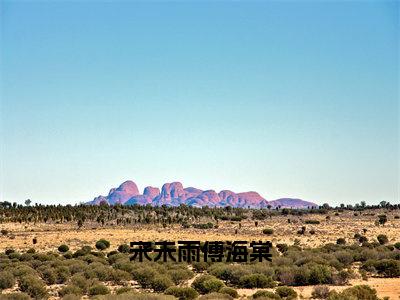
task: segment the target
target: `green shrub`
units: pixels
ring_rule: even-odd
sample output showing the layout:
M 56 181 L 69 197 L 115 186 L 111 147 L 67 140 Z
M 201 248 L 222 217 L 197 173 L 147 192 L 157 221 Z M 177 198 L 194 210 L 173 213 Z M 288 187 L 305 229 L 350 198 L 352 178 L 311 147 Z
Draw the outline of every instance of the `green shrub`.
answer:
M 65 253 L 69 251 L 69 247 L 67 245 L 63 244 L 58 247 L 58 251 L 62 253 Z
M 287 252 L 289 248 L 287 244 L 281 243 L 282 244 L 277 244 L 276 247 L 281 253 L 283 253 Z
M 172 280 L 175 284 L 179 284 L 186 280 L 187 280 L 193 277 L 194 275 L 194 273 L 192 271 L 185 268 L 186 269 L 177 269 L 169 271 L 168 274 Z
M 129 253 L 130 251 L 130 246 L 126 244 L 123 244 L 118 247 L 118 251 L 122 253 Z
M 396 249 L 400 250 L 400 242 L 396 242 L 394 245 L 394 246 Z
M 376 290 L 372 288 L 367 285 L 357 285 L 359 286 L 354 286 L 346 289 L 340 293 L 335 292 L 331 292 L 328 298 L 330 300 L 350 300 L 354 299 L 371 300 L 379 300 L 379 299 L 376 294 Z
M 331 270 L 328 266 L 324 265 L 314 265 L 309 268 L 309 284 L 313 285 L 322 284 L 327 284 L 332 283 L 332 274 Z
M 7 271 L 3 271 L 1 272 L 0 273 L 0 292 L 3 288 L 4 289 L 12 288 L 15 284 L 15 278 L 13 274 L 11 272 Z
M 297 292 L 292 288 L 284 286 L 279 286 L 281 287 L 277 287 L 275 291 L 277 295 L 278 295 L 283 299 L 290 300 L 297 299 Z
M 224 284 L 222 281 L 211 275 L 203 275 L 198 277 L 193 281 L 192 286 L 195 289 L 201 294 L 204 294 L 213 292 L 217 292 L 218 290 L 224 286 Z
M 262 232 L 264 233 L 262 234 L 271 235 L 275 232 L 274 231 L 272 228 L 265 228 L 265 230 L 264 228 Z
M 99 250 L 104 250 L 110 247 L 110 242 L 104 239 L 100 239 L 100 240 L 96 242 L 95 247 Z
M 383 234 L 379 234 L 377 237 L 378 242 L 382 245 L 387 244 L 389 240 L 388 240 L 387 236 Z
M 117 289 L 115 290 L 117 291 L 115 291 L 117 295 L 123 294 L 125 293 L 129 293 L 133 291 L 133 289 L 131 287 L 125 286 Z
M 252 295 L 252 298 L 255 299 L 261 298 L 266 300 L 273 299 L 280 300 L 281 298 L 280 296 L 272 292 L 263 290 L 260 290 L 258 291 Z
M 384 276 L 385 277 L 391 277 L 389 278 L 395 277 L 399 277 L 400 275 L 400 261 L 395 260 L 391 259 L 383 259 L 375 262 L 374 266 L 378 273 L 379 274 Z
M 41 272 L 41 276 L 44 281 L 49 285 L 55 284 L 57 280 L 57 274 L 55 270 L 52 268 L 50 267 L 45 269 Z
M 24 293 L 23 293 L 15 292 L 17 293 L 2 294 L 0 295 L 0 299 L 3 300 L 31 300 L 31 298 L 28 294 Z
M 194 288 L 188 287 L 169 287 L 165 292 L 165 294 L 174 296 L 180 300 L 190 300 L 195 299 L 197 298 L 199 294 L 198 293 Z
M 198 299 L 201 300 L 231 300 L 233 299 L 230 295 L 216 292 L 213 292 L 208 294 L 200 296 Z
M 43 282 L 39 279 L 38 278 L 31 275 L 27 275 L 20 278 L 20 289 L 22 292 L 26 292 L 28 294 L 33 298 L 38 299 L 46 299 L 48 296 L 46 288 Z
M 172 280 L 168 277 L 164 275 L 158 275 L 152 279 L 150 285 L 151 288 L 156 292 L 163 292 L 174 284 Z
M 227 294 L 234 298 L 238 298 L 239 296 L 238 292 L 233 288 L 227 287 L 222 287 L 219 291 L 219 293 L 226 294 Z
M 239 286 L 245 288 L 272 288 L 276 285 L 272 278 L 267 276 L 263 274 L 249 274 L 251 275 L 246 275 L 241 277 L 240 279 Z
M 330 296 L 329 295 L 330 290 L 328 286 L 315 286 L 312 291 L 312 298 L 321 299 L 326 299 Z
M 62 297 L 66 295 L 82 295 L 83 293 L 82 289 L 80 287 L 70 284 L 72 285 L 68 285 L 61 288 L 59 292 L 58 292 L 60 297 Z
M 110 293 L 109 289 L 103 284 L 102 283 L 98 283 L 93 285 L 89 288 L 89 295 L 93 296 L 96 295 L 105 295 Z
M 304 223 L 307 224 L 320 224 L 320 221 L 316 220 L 305 220 Z
M 346 242 L 345 238 L 338 238 L 336 242 L 337 245 L 345 245 L 346 243 Z

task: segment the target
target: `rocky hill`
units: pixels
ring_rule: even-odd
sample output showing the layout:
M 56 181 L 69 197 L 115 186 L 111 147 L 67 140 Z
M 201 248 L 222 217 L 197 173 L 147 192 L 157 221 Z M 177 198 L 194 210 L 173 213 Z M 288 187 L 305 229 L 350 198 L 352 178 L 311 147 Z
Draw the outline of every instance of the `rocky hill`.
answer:
M 182 204 L 199 207 L 203 206 L 216 207 L 223 207 L 227 206 L 247 208 L 287 207 L 290 208 L 309 208 L 317 206 L 317 204 L 299 199 L 289 198 L 284 198 L 268 201 L 255 191 L 238 193 L 228 190 L 223 190 L 219 192 L 212 190 L 203 190 L 192 187 L 184 188 L 181 182 L 166 183 L 160 188 L 148 186 L 146 187 L 141 195 L 136 184 L 132 181 L 126 181 L 117 188 L 113 188 L 109 191 L 108 196 L 99 196 L 87 203 L 92 205 L 107 204 L 112 205 L 116 204 L 131 205 L 146 205 L 148 204 L 156 206 L 166 205 L 171 206 L 178 206 Z

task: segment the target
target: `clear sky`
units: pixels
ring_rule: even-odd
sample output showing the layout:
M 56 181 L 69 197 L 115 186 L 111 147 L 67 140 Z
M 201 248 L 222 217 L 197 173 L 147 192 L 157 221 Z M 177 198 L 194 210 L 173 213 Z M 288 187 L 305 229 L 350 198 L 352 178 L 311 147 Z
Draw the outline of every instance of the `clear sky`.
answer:
M 23 202 L 27 198 L 39 203 L 52 204 L 87 201 L 128 179 L 135 181 L 141 191 L 146 185 L 161 186 L 164 182 L 181 181 L 184 185 L 207 189 L 230 189 L 237 192 L 255 190 L 268 200 L 284 197 L 297 197 L 319 203 L 377 203 L 384 200 L 394 203 L 399 201 L 399 7 L 397 1 L 281 2 L 114 2 L 75 1 L 57 2 L 3 1 L 1 5 L 1 189 L 0 200 Z

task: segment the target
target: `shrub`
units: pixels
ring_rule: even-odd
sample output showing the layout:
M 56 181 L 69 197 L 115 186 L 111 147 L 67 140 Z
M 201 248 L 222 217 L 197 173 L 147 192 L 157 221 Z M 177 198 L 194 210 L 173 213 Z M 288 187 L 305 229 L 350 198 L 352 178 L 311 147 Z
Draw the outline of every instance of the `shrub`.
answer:
M 279 295 L 275 294 L 272 292 L 264 290 L 260 290 L 258 291 L 252 295 L 253 300 L 254 299 L 256 299 L 260 298 L 269 300 L 270 299 L 274 299 L 279 300 L 282 298 Z
M 204 294 L 212 292 L 217 292 L 220 288 L 224 286 L 224 284 L 222 281 L 211 275 L 202 275 L 195 279 L 192 284 L 192 287 L 198 291 L 199 293 Z
M 321 299 L 327 299 L 329 295 L 330 290 L 328 286 L 315 286 L 312 291 L 312 298 Z
M 68 285 L 61 288 L 62 289 L 58 292 L 59 294 L 59 296 L 64 297 L 62 296 L 69 295 L 82 295 L 82 289 L 75 285 Z
M 155 292 L 163 292 L 174 284 L 170 278 L 164 275 L 158 275 L 151 281 L 150 286 Z
M 283 299 L 291 300 L 293 299 L 297 299 L 297 292 L 292 288 L 284 286 L 279 286 L 281 287 L 277 287 L 275 291 L 277 295 L 278 295 Z
M 194 289 L 190 287 L 169 287 L 165 292 L 165 294 L 174 296 L 180 300 L 189 300 L 196 299 L 198 296 L 199 295 L 197 291 Z
M 48 285 L 55 284 L 57 280 L 57 276 L 56 271 L 52 268 L 46 268 L 41 272 L 42 278 Z
M 383 234 L 379 234 L 377 237 L 378 242 L 382 245 L 387 244 L 389 240 L 388 240 L 387 236 Z
M 8 236 L 9 231 L 5 229 L 1 229 L 1 231 L 0 231 L 2 235 L 6 236 L 7 234 Z
M 272 228 L 265 228 L 265 230 L 264 228 L 262 232 L 264 233 L 262 234 L 271 235 L 275 232 L 274 231 Z
M 117 291 L 115 291 L 117 295 L 123 294 L 125 293 L 129 293 L 133 291 L 133 289 L 131 287 L 125 286 L 117 289 L 115 290 Z
M 110 242 L 104 239 L 101 239 L 96 242 L 95 247 L 99 250 L 104 250 L 110 247 Z
M 332 283 L 332 275 L 331 271 L 329 267 L 325 265 L 314 265 L 310 267 L 309 279 L 309 283 L 313 285 L 318 284 L 325 284 Z
M 64 253 L 69 251 L 69 247 L 67 245 L 63 244 L 59 246 L 58 249 L 59 252 Z
M 276 247 L 281 253 L 283 253 L 287 251 L 288 251 L 289 248 L 287 244 L 281 243 L 282 244 L 277 244 Z
M 378 273 L 379 274 L 384 276 L 385 277 L 399 277 L 400 275 L 400 261 L 395 260 L 391 259 L 383 259 L 375 262 L 374 266 Z
M 230 295 L 226 294 L 219 293 L 217 292 L 212 292 L 212 293 L 205 295 L 200 296 L 198 299 L 201 300 L 231 300 L 233 299 Z
M 210 229 L 214 227 L 214 224 L 210 222 L 207 223 L 193 224 L 193 227 L 199 229 Z
M 350 288 L 345 289 L 341 294 L 341 296 L 344 297 L 339 299 L 356 299 L 375 300 L 379 300 L 379 299 L 376 294 L 376 290 L 372 288 L 367 285 L 357 285 L 359 286 L 354 286 Z
M 346 242 L 345 238 L 338 238 L 336 242 L 337 245 L 345 245 L 346 243 Z
M 14 275 L 10 272 L 6 271 L 2 271 L 1 273 L 0 271 L 0 291 L 3 289 L 11 288 L 13 287 L 15 283 L 15 279 Z
M 109 294 L 110 291 L 109 290 L 104 284 L 98 283 L 96 284 L 95 284 L 89 288 L 89 295 L 93 296 L 96 295 L 104 295 Z
M 38 299 L 44 299 L 48 297 L 48 295 L 45 286 L 41 280 L 31 275 L 27 275 L 20 278 L 20 289 L 22 292 L 26 292 L 28 294 L 33 298 Z
M 118 251 L 122 253 L 129 253 L 130 249 L 130 246 L 126 244 L 123 244 L 118 247 Z
M 234 298 L 238 298 L 239 296 L 238 292 L 234 289 L 229 287 L 223 287 L 218 291 L 220 292 L 218 293 L 227 294 Z
M 240 287 L 247 288 L 271 288 L 275 287 L 275 283 L 272 279 L 272 278 L 262 274 L 249 274 L 251 275 L 246 275 L 241 277 L 239 283 Z
M 183 282 L 185 280 L 187 280 L 193 277 L 193 272 L 187 269 L 175 269 L 177 270 L 172 270 L 168 272 L 168 273 L 172 280 L 175 284 L 179 284 Z
M 31 300 L 31 298 L 28 294 L 24 293 L 20 293 L 16 292 L 18 293 L 1 294 L 1 299 L 4 300 Z
M 394 245 L 394 246 L 396 249 L 400 250 L 400 242 L 396 242 Z
M 320 224 L 320 221 L 316 220 L 305 220 L 305 222 L 303 223 L 308 224 Z

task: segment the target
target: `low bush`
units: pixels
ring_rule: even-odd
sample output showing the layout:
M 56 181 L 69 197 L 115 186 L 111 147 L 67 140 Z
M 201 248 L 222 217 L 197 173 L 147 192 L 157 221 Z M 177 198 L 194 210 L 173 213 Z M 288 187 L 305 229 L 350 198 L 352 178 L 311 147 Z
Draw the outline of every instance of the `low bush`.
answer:
M 331 300 L 351 300 L 355 299 L 376 300 L 380 300 L 378 299 L 376 290 L 372 288 L 367 285 L 357 285 L 359 286 L 354 286 L 346 289 L 339 293 L 335 291 L 330 292 L 328 299 Z
M 200 296 L 198 299 L 201 300 L 231 300 L 233 299 L 230 295 L 216 292 L 212 292 L 212 293 L 205 295 Z
M 382 245 L 387 244 L 389 241 L 386 235 L 382 234 L 379 234 L 377 237 L 378 242 Z
M 169 287 L 165 292 L 165 294 L 174 296 L 180 300 L 190 300 L 195 299 L 197 298 L 199 294 L 198 293 L 194 288 L 188 287 Z
M 316 220 L 305 220 L 304 223 L 307 224 L 320 224 L 320 221 Z
M 265 228 L 265 230 L 264 228 L 262 232 L 264 233 L 262 234 L 271 235 L 275 232 L 274 231 L 272 228 Z
M 329 295 L 330 290 L 328 286 L 318 286 L 314 287 L 311 294 L 312 298 L 319 299 L 326 299 L 330 296 Z
M 192 286 L 195 290 L 196 290 L 201 294 L 205 294 L 213 292 L 216 292 L 224 286 L 224 284 L 222 281 L 211 275 L 203 275 L 198 277 L 193 281 Z
M 28 294 L 24 293 L 21 293 L 17 292 L 15 293 L 1 294 L 1 300 L 31 300 L 31 298 Z
M 46 288 L 44 284 L 41 280 L 34 276 L 30 275 L 27 275 L 20 278 L 20 289 L 22 292 L 26 292 L 28 294 L 33 298 L 38 299 L 45 299 L 49 296 L 48 295 Z
M 83 293 L 82 289 L 75 285 L 71 285 L 73 284 L 62 287 L 58 292 L 60 297 L 64 297 L 66 295 L 82 295 Z
M 238 292 L 233 288 L 229 287 L 222 287 L 219 291 L 219 293 L 226 294 L 227 294 L 234 298 L 238 298 L 239 296 Z
M 130 246 L 126 244 L 123 244 L 118 247 L 118 251 L 122 253 L 129 253 L 130 251 Z
M 104 250 L 110 247 L 110 242 L 104 239 L 100 239 L 100 240 L 96 242 L 95 247 L 99 250 Z
M 3 271 L 1 272 L 0 273 L 0 292 L 3 288 L 4 289 L 12 288 L 15 284 L 15 278 L 13 274 L 11 272 L 7 271 Z
M 164 275 L 158 275 L 152 279 L 150 285 L 151 288 L 156 292 L 164 292 L 165 290 L 173 285 L 174 285 L 173 281 L 168 277 Z
M 63 244 L 58 247 L 58 251 L 62 253 L 65 253 L 69 251 L 69 247 L 67 245 Z
M 258 298 L 267 299 L 265 300 L 273 299 L 280 300 L 281 298 L 280 296 L 272 292 L 264 290 L 260 290 L 258 291 L 252 295 L 252 298 L 255 299 L 260 299 Z
M 290 300 L 297 299 L 297 292 L 292 288 L 285 286 L 281 286 L 276 288 L 275 293 L 281 297 L 283 299 Z
M 249 274 L 251 275 L 246 275 L 241 277 L 240 279 L 239 286 L 243 288 L 272 288 L 276 285 L 272 278 L 262 274 Z
M 89 295 L 93 296 L 96 295 L 105 295 L 110 293 L 109 289 L 103 284 L 99 283 L 92 285 L 89 289 Z

